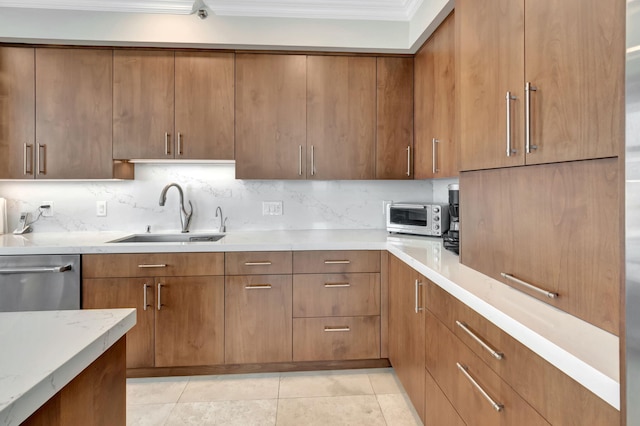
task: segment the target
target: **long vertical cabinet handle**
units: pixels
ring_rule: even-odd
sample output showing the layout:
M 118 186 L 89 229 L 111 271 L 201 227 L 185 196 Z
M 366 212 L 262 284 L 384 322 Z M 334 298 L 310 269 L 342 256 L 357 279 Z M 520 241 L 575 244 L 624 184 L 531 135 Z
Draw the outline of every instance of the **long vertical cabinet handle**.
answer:
M 169 133 L 167 132 L 165 132 L 165 155 L 170 155 L 169 137 Z
M 23 175 L 33 175 L 33 145 L 31 144 L 24 143 L 23 160 Z
M 512 95 L 510 91 L 507 90 L 505 100 L 506 98 L 506 156 L 510 157 L 518 151 L 512 148 L 511 131 L 511 101 L 517 99 L 516 96 Z
M 299 145 L 299 162 L 298 175 L 301 176 L 302 176 L 302 145 Z
M 145 283 L 143 286 L 143 306 L 144 304 L 143 310 L 145 310 L 146 311 L 148 307 L 152 306 L 148 304 L 148 299 L 147 292 L 149 285 Z
M 433 158 L 432 165 L 432 173 L 435 174 L 439 172 L 439 170 L 437 164 L 437 145 L 440 141 L 436 138 L 432 138 L 432 160 Z
M 410 144 L 407 148 L 407 169 L 406 176 L 410 177 L 411 175 L 411 147 Z
M 177 135 L 177 147 L 176 151 L 178 156 L 182 156 L 183 155 L 182 148 L 182 136 L 180 132 L 178 132 Z
M 415 313 L 419 313 L 419 312 L 424 310 L 424 308 L 420 307 L 419 304 L 419 288 L 423 285 L 417 278 L 415 281 Z
M 311 145 L 311 175 L 314 176 L 315 174 L 315 160 L 314 151 L 314 147 L 315 146 Z
M 161 289 L 163 286 L 163 284 L 162 283 L 158 283 L 157 286 L 157 310 L 159 311 L 163 305 L 161 301 Z
M 43 174 L 41 175 L 46 175 L 46 144 L 42 144 L 36 143 L 36 169 L 38 175 Z
M 532 145 L 531 142 L 531 92 L 538 89 L 529 82 L 527 82 L 525 86 L 525 146 L 525 150 L 528 155 L 531 151 L 537 149 L 537 145 Z

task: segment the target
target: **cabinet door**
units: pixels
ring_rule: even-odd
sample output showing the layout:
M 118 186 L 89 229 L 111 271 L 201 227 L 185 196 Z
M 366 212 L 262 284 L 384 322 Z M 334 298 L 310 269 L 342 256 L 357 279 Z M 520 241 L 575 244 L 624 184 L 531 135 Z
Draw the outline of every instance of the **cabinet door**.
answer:
M 82 285 L 82 306 L 85 309 L 136 308 L 136 324 L 126 335 L 126 358 L 127 368 L 154 367 L 154 340 L 155 294 L 153 278 L 98 278 L 94 279 L 84 279 Z
M 0 47 L 0 179 L 18 179 L 23 178 L 32 179 L 34 175 L 35 123 L 35 111 L 34 107 L 35 99 L 35 56 L 33 48 L 13 47 Z
M 319 180 L 334 179 L 375 179 L 376 83 L 376 59 L 371 57 L 327 56 L 308 56 L 307 61 L 308 70 L 307 81 L 307 155 L 309 167 L 306 178 Z
M 157 299 L 155 350 L 157 367 L 207 365 L 223 364 L 224 357 L 224 277 L 165 277 L 156 279 Z
M 305 55 L 236 54 L 236 179 L 304 179 L 306 175 L 305 159 L 306 151 L 306 61 Z
M 459 39 L 456 66 L 459 66 L 459 110 L 460 170 L 471 170 L 520 165 L 525 164 L 522 139 L 524 119 L 523 111 L 524 91 L 524 0 L 459 0 L 456 4 L 456 26 Z M 506 95 L 508 91 L 516 98 L 509 102 L 511 147 L 517 151 L 510 156 L 506 156 L 507 124 L 507 104 Z
M 230 364 L 283 362 L 292 361 L 292 275 L 252 275 L 250 276 L 227 276 L 225 284 L 225 363 Z
M 437 29 L 415 56 L 415 164 L 415 179 L 436 178 L 458 176 L 458 145 L 454 134 L 455 126 L 455 35 L 454 14 L 452 13 Z
M 377 62 L 377 121 L 376 144 L 376 179 L 411 179 L 413 175 L 413 130 L 414 126 L 413 117 L 413 85 L 414 79 L 413 58 L 378 57 Z
M 37 148 L 36 174 L 38 179 L 86 178 L 92 179 L 113 177 L 112 141 L 111 133 L 112 121 L 112 52 L 107 50 L 38 48 L 36 54 L 36 135 Z
M 174 122 L 174 52 L 157 50 L 151 51 L 127 50 L 114 50 L 113 58 L 113 159 L 159 159 L 174 158 L 173 140 Z
M 175 158 L 184 159 L 203 159 L 234 160 L 234 53 L 196 52 L 175 52 L 175 59 Z
M 615 156 L 619 153 L 620 141 L 624 139 L 624 125 L 625 3 L 620 1 L 583 0 L 556 1 L 552 0 L 526 1 L 525 15 L 526 21 L 525 48 L 526 64 L 525 82 L 530 82 L 537 90 L 531 93 L 532 144 L 538 147 L 526 156 L 526 164 L 534 164 Z
M 394 256 L 389 256 L 389 359 L 403 386 L 410 398 L 420 417 L 424 422 L 425 362 L 425 330 L 424 307 L 424 286 L 419 284 L 427 281 L 410 267 Z

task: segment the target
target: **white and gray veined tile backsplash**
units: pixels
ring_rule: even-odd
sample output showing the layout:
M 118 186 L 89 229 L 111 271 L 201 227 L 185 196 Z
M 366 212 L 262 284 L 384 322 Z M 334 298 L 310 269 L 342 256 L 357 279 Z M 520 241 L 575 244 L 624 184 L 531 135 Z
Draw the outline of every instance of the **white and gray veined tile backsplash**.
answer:
M 159 207 L 159 195 L 165 185 L 171 182 L 179 183 L 185 191 L 185 198 L 193 203 L 194 211 L 191 227 L 192 231 L 217 229 L 218 220 L 215 216 L 216 207 L 220 206 L 227 217 L 227 230 L 318 229 L 372 229 L 384 227 L 383 200 L 404 201 L 409 200 L 447 202 L 447 184 L 457 180 L 411 181 L 307 181 L 235 180 L 235 165 L 169 164 L 137 164 L 134 181 L 77 181 L 37 182 L 8 181 L 0 182 L 0 196 L 7 199 L 8 220 L 9 230 L 15 229 L 20 211 L 36 212 L 43 201 L 53 201 L 53 217 L 42 217 L 34 226 L 35 232 L 78 231 L 120 231 L 143 232 L 147 225 L 151 225 L 153 231 L 176 231 L 180 229 L 178 210 L 178 192 L 174 189 L 169 190 L 165 207 Z M 262 216 L 262 201 L 283 201 L 283 216 Z M 107 201 L 107 217 L 96 217 L 96 201 Z

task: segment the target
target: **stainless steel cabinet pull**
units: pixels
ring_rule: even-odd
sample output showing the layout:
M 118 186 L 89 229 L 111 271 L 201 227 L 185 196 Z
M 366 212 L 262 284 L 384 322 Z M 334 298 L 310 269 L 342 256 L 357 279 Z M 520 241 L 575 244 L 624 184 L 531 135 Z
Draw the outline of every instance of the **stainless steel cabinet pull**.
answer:
M 324 263 L 327 264 L 350 264 L 350 260 L 325 260 Z
M 350 287 L 350 283 L 346 282 L 338 282 L 334 283 L 325 283 L 324 286 L 326 288 L 341 288 Z
M 456 325 L 459 327 L 478 343 L 495 358 L 500 361 L 503 357 L 503 353 L 499 352 L 492 348 L 488 345 L 467 327 L 466 324 L 456 320 Z
M 415 313 L 419 313 L 419 312 L 424 310 L 424 308 L 420 307 L 419 304 L 419 287 L 423 285 L 417 278 L 415 281 Z
M 537 90 L 536 86 L 532 86 L 530 82 L 527 82 L 525 86 L 525 148 L 525 152 L 528 154 L 532 152 L 530 151 L 538 148 L 537 145 L 532 145 L 531 142 L 531 92 Z
M 143 310 L 145 310 L 146 311 L 148 307 L 152 306 L 148 304 L 147 291 L 149 285 L 145 283 L 143 286 L 143 306 L 144 304 Z
M 167 132 L 165 132 L 165 155 L 169 155 L 170 154 L 169 137 L 170 134 Z
M 6 268 L 0 269 L 0 274 L 9 274 L 32 273 L 59 273 L 67 271 L 72 270 L 72 264 L 56 266 L 35 267 L 15 268 Z
M 346 326 L 340 326 L 336 327 L 332 326 L 325 326 L 324 329 L 325 332 L 348 332 L 350 331 L 350 327 Z
M 36 143 L 37 156 L 36 154 L 37 174 L 41 174 L 46 175 L 46 144 L 40 144 Z
M 406 174 L 407 176 L 411 176 L 411 146 L 408 146 L 407 149 L 407 170 Z
M 254 262 L 245 262 L 244 264 L 247 266 L 267 266 L 272 264 L 272 262 L 270 261 L 258 261 Z
M 315 174 L 315 164 L 314 151 L 314 147 L 315 146 L 311 145 L 311 175 L 314 176 Z
M 506 99 L 506 156 L 510 157 L 518 150 L 512 149 L 511 132 L 511 101 L 517 99 L 516 96 L 512 95 L 510 91 L 507 91 L 505 99 Z
M 498 403 L 491 398 L 488 394 L 473 378 L 468 372 L 468 367 L 464 366 L 459 363 L 456 363 L 457 367 L 482 395 L 487 401 L 491 404 L 495 411 L 500 412 L 503 410 L 504 406 L 503 404 Z
M 138 268 L 163 268 L 167 267 L 167 264 L 140 264 L 139 263 Z
M 177 153 L 180 157 L 181 156 L 183 155 L 182 148 L 182 137 L 180 132 L 178 132 L 177 135 Z
M 269 284 L 252 284 L 254 285 L 249 285 L 245 286 L 245 289 L 251 290 L 256 289 L 270 289 L 273 287 Z
M 33 145 L 31 144 L 24 143 L 23 162 L 23 175 L 33 175 Z M 31 152 L 29 155 L 29 149 Z
M 163 286 L 163 284 L 162 283 L 158 283 L 157 286 L 157 310 L 159 311 L 163 305 L 161 301 L 161 289 Z
M 299 168 L 298 172 L 299 176 L 302 176 L 302 145 L 299 145 Z
M 439 172 L 439 170 L 437 166 L 437 150 L 436 145 L 440 142 L 437 138 L 432 138 L 432 156 L 433 160 L 432 165 L 432 170 L 433 174 L 435 174 Z
M 551 299 L 554 299 L 559 297 L 558 293 L 553 292 L 543 289 L 521 280 L 517 278 L 512 275 L 502 272 L 501 275 L 504 278 L 514 282 L 522 286 L 539 293 Z

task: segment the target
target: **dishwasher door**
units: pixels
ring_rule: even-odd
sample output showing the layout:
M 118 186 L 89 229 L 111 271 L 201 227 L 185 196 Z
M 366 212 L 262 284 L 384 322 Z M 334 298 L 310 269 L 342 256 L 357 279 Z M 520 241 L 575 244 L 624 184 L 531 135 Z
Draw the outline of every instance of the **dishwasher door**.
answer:
M 65 310 L 80 309 L 81 292 L 80 277 L 80 255 L 29 255 L 27 256 L 0 256 L 0 312 L 59 310 Z

